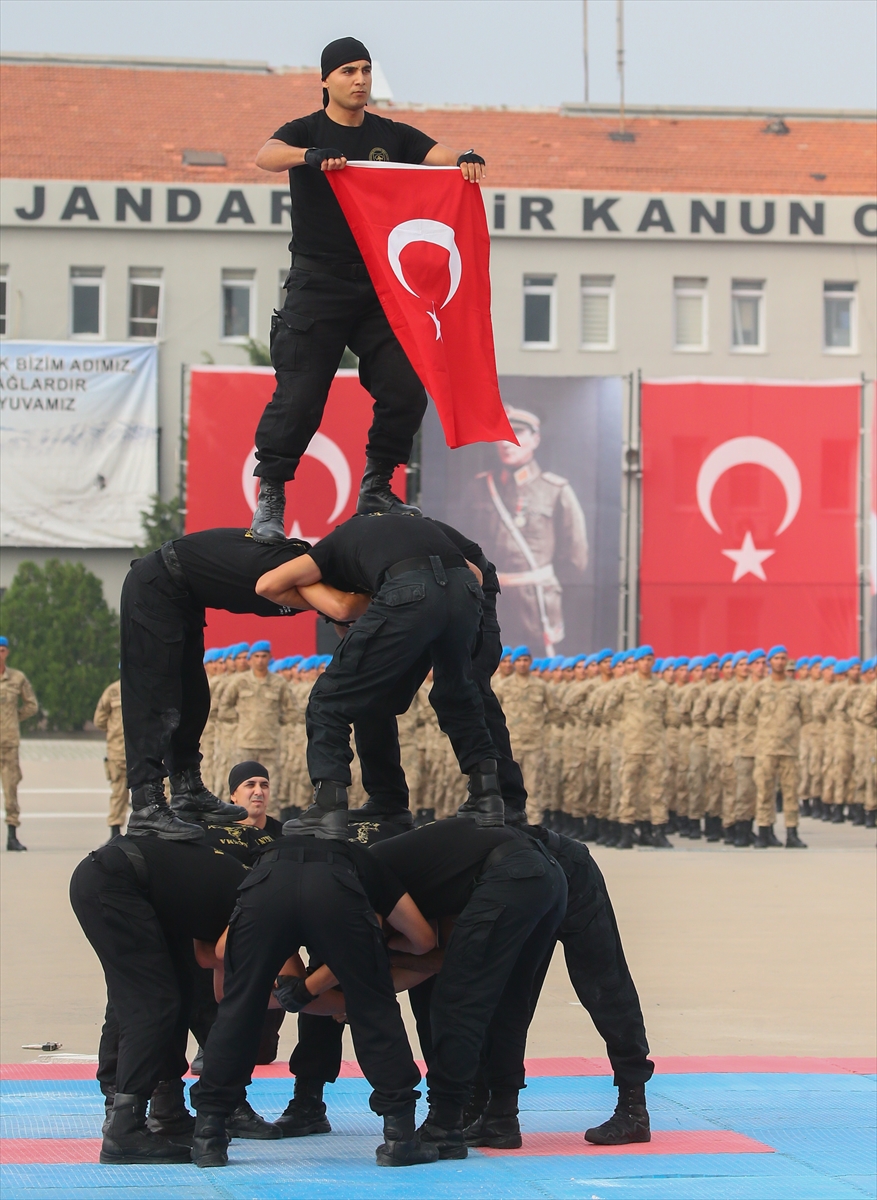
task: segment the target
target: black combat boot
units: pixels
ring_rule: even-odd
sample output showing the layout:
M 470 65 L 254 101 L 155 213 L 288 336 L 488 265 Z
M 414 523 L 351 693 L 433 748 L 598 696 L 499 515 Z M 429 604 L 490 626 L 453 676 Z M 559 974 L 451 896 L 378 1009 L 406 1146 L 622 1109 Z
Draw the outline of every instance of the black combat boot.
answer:
M 753 842 L 753 834 L 752 832 L 753 820 L 743 820 L 736 823 L 734 846 L 740 848 L 748 848 Z
M 486 1110 L 490 1097 L 490 1090 L 480 1070 L 479 1071 L 470 1092 L 469 1098 L 463 1109 L 463 1120 L 464 1130 L 480 1118 Z
M 584 818 L 580 817 L 571 818 L 571 826 L 568 836 L 573 839 L 582 842 L 586 841 L 585 837 L 586 823 Z
M 669 830 L 667 825 L 655 825 L 653 831 L 651 845 L 657 848 L 674 848 L 667 836 Z
M 810 817 L 811 815 L 811 798 L 802 798 L 799 803 L 799 807 L 800 815 Z
M 870 810 L 866 810 L 864 816 L 864 824 L 866 828 L 873 828 L 877 827 L 877 809 Z
M 132 790 L 132 812 L 128 820 L 127 829 L 127 836 L 159 836 L 165 840 L 198 841 L 204 838 L 204 831 L 201 825 L 180 819 L 173 812 L 166 801 L 163 782 L 159 779 Z
M 247 810 L 241 806 L 223 802 L 205 787 L 199 767 L 190 767 L 179 773 L 170 775 L 171 792 L 171 808 L 182 820 L 200 821 L 210 825 L 226 825 L 246 819 Z
M 320 780 L 315 783 L 312 804 L 301 817 L 287 822 L 283 827 L 283 835 L 300 834 L 310 834 L 321 838 L 346 840 L 348 835 L 349 814 L 348 809 L 348 795 L 346 785 L 330 780 Z
M 605 843 L 602 843 L 609 848 L 617 848 L 621 837 L 622 829 L 620 822 L 609 820 Z
M 383 1115 L 383 1129 L 384 1141 L 376 1150 L 376 1162 L 379 1167 L 401 1167 L 415 1165 L 421 1165 L 438 1161 L 441 1152 L 436 1144 L 424 1142 L 415 1127 L 415 1101 L 413 1101 L 398 1113 Z
M 356 510 L 358 514 L 384 514 L 410 516 L 421 516 L 421 509 L 405 503 L 391 491 L 391 480 L 397 465 L 393 460 L 384 460 L 367 457 L 365 470 L 361 483 Z
M 360 808 L 349 809 L 349 822 L 353 824 L 363 822 L 379 822 L 388 823 L 398 826 L 401 831 L 413 828 L 415 823 L 413 815 L 408 808 L 369 798 Z
M 587 843 L 596 841 L 599 836 L 599 823 L 597 818 L 593 813 L 586 818 L 583 835 L 581 836 L 580 840 Z
M 426 1119 L 418 1131 L 422 1144 L 436 1147 L 439 1159 L 466 1159 L 468 1152 L 463 1133 L 463 1111 L 461 1106 L 445 1103 L 431 1103 Z
M 282 1137 L 298 1137 L 329 1133 L 333 1130 L 326 1116 L 326 1106 L 323 1100 L 324 1082 L 317 1080 L 311 1080 L 296 1076 L 293 1097 L 282 1114 L 273 1124 L 280 1129 Z
M 116 1092 L 115 1086 L 110 1084 L 102 1084 L 101 1088 L 104 1098 L 105 1118 L 101 1128 L 101 1132 L 102 1136 L 106 1136 L 109 1128 L 114 1099 Z
M 786 831 L 786 837 L 785 848 L 807 848 L 807 844 L 803 842 L 800 838 L 796 827 L 788 827 Z
M 705 818 L 706 832 L 706 840 L 711 843 L 716 843 L 721 841 L 722 835 L 721 817 L 717 816 L 709 816 Z
M 634 842 L 634 826 L 630 824 L 621 824 L 618 839 L 616 843 L 616 849 L 624 850 L 633 848 Z
M 817 820 L 821 819 L 822 811 L 822 800 L 818 797 L 813 797 L 810 802 L 811 812 L 810 814 L 812 818 Z
M 18 840 L 17 833 L 17 827 L 11 824 L 7 824 L 7 836 L 6 851 L 19 852 L 26 851 L 27 847 Z
M 863 826 L 865 822 L 864 804 L 857 803 L 851 807 L 851 823 L 856 826 Z
M 185 1163 L 191 1159 L 188 1146 L 179 1144 L 153 1133 L 147 1128 L 146 1117 L 148 1097 L 131 1094 L 116 1093 L 106 1121 L 99 1161 L 103 1164 L 122 1165 Z
M 824 822 L 831 822 L 833 818 L 833 805 L 828 803 L 822 803 L 821 808 L 820 819 Z
M 702 836 L 702 832 L 700 818 L 694 818 L 688 817 L 688 826 L 686 836 L 691 840 L 700 840 Z
M 269 480 L 263 477 L 260 481 L 258 501 L 251 523 L 250 534 L 254 540 L 264 543 L 281 543 L 287 541 L 284 526 L 285 504 L 285 482 Z
M 147 1128 L 153 1133 L 168 1137 L 191 1137 L 195 1124 L 195 1119 L 186 1106 L 184 1096 L 184 1085 L 182 1079 L 160 1081 L 150 1099 L 147 1120 Z
M 587 1130 L 584 1135 L 586 1141 L 599 1145 L 620 1145 L 639 1142 L 649 1142 L 651 1138 L 649 1117 L 646 1104 L 644 1083 L 631 1085 L 621 1083 L 619 1087 L 618 1103 L 612 1117 L 601 1125 Z
M 610 828 L 611 824 L 607 818 L 598 818 L 597 824 L 598 828 L 596 843 L 599 845 L 607 845 L 607 840 L 610 834 Z
M 840 824 L 845 822 L 844 808 L 843 804 L 834 804 L 831 822 L 833 824 Z
M 503 1089 L 492 1092 L 484 1113 L 464 1129 L 464 1140 L 468 1146 L 483 1146 L 499 1149 L 517 1149 L 521 1147 L 522 1140 L 518 1116 L 518 1089 Z
M 197 1113 L 192 1143 L 191 1161 L 200 1168 L 222 1167 L 228 1164 L 227 1148 L 229 1140 L 226 1130 L 226 1119 L 218 1115 Z
M 735 845 L 736 833 L 736 823 L 732 823 L 722 827 L 722 838 L 723 844 L 731 846 Z
M 756 848 L 771 848 L 783 845 L 776 837 L 774 833 L 773 826 L 759 826 L 758 830 L 758 834 L 754 844 Z
M 479 762 L 469 773 L 468 798 L 457 811 L 457 817 L 473 819 L 479 827 L 494 827 L 504 825 L 505 807 L 500 790 L 497 769 L 496 759 L 486 759 Z
M 284 1134 L 277 1125 L 266 1120 L 256 1113 L 247 1100 L 244 1100 L 226 1120 L 226 1133 L 229 1138 L 235 1138 L 251 1140 L 273 1140 L 282 1138 Z
M 672 835 L 678 831 L 678 822 L 677 813 L 671 809 L 668 813 L 668 817 L 665 828 L 668 835 Z
M 636 844 L 642 846 L 650 846 L 654 843 L 652 841 L 653 831 L 651 821 L 642 821 L 639 827 L 639 833 L 636 840 Z

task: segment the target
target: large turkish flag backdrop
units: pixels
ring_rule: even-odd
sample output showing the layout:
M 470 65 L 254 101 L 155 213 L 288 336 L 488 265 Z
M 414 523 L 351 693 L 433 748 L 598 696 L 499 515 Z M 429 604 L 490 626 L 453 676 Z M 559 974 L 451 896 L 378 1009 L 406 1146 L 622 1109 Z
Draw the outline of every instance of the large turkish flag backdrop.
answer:
M 785 642 L 792 654 L 855 654 L 858 648 L 856 514 L 860 389 L 857 383 L 790 383 L 686 380 L 642 383 L 643 515 L 640 581 L 641 641 L 654 644 L 658 654 L 721 652 Z
M 252 473 L 255 462 L 254 432 L 262 411 L 274 392 L 274 373 L 272 368 L 199 366 L 191 367 L 188 446 L 186 533 L 214 527 L 249 527 L 256 501 L 258 481 Z M 372 419 L 372 399 L 361 385 L 355 371 L 342 371 L 334 379 L 321 425 L 301 462 L 295 480 L 287 484 L 287 534 L 315 542 L 353 514 L 365 460 L 366 435 Z M 316 652 L 316 615 L 310 613 L 288 618 L 262 618 L 208 609 L 205 636 L 207 646 L 223 646 L 235 642 L 270 638 L 274 657 Z M 401 467 L 395 478 L 396 489 L 405 495 L 405 471 Z

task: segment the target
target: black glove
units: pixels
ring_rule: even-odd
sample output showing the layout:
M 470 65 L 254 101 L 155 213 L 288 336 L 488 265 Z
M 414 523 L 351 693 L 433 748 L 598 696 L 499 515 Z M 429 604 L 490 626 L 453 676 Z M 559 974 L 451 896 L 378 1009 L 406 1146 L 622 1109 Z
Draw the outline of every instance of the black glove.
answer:
M 305 151 L 304 160 L 305 164 L 320 171 L 323 162 L 329 159 L 338 159 L 347 157 L 343 152 L 334 148 L 310 148 Z
M 485 161 L 483 157 L 474 152 L 474 150 L 471 150 L 460 155 L 457 160 L 457 167 L 465 163 L 473 163 L 482 165 L 485 165 Z
M 307 989 L 305 979 L 297 976 L 278 976 L 273 993 L 281 1007 L 288 1012 L 295 1013 L 299 1012 L 312 1002 L 316 997 Z

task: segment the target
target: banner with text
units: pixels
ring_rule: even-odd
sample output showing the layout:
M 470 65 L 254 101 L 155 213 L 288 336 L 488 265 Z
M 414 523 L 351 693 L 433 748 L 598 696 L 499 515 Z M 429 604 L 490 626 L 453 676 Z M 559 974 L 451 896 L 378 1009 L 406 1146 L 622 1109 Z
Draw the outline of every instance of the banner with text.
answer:
M 640 579 L 641 641 L 654 644 L 657 654 L 723 653 L 782 641 L 793 654 L 851 655 L 857 652 L 857 461 L 861 388 L 856 381 L 813 383 L 690 379 L 642 383 L 643 517 Z
M 157 490 L 157 345 L 137 343 L 88 345 L 77 342 L 46 343 L 3 340 L 0 344 L 0 545 L 59 548 L 127 548 L 142 539 L 141 515 Z

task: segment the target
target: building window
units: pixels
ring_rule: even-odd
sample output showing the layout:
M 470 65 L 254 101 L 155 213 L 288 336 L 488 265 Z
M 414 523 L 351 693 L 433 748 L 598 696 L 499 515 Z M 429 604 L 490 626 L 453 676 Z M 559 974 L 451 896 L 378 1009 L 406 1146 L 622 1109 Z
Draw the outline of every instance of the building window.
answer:
M 825 282 L 823 292 L 824 336 L 824 349 L 826 353 L 851 353 L 856 351 L 856 284 L 852 282 Z
M 129 317 L 128 336 L 133 339 L 156 339 L 159 335 L 162 292 L 162 268 L 130 268 L 129 273 Z
M 705 351 L 708 347 L 707 294 L 707 279 L 702 277 L 675 277 L 674 282 L 674 347 L 677 351 L 692 352 Z
M 0 335 L 5 335 L 7 332 L 7 297 L 8 265 L 0 265 Z
M 244 269 L 223 269 L 222 274 L 222 339 L 232 341 L 245 341 L 253 336 L 253 322 L 255 314 L 254 294 L 255 288 L 255 271 Z
M 71 310 L 70 328 L 72 337 L 99 339 L 103 337 L 104 317 L 104 273 L 101 267 L 72 267 L 70 272 Z
M 732 349 L 737 352 L 763 352 L 765 348 L 765 300 L 764 293 L 765 285 L 763 280 L 752 280 L 734 279 L 732 283 Z
M 552 275 L 524 275 L 523 345 L 527 348 L 554 349 L 556 345 L 556 277 Z
M 614 277 L 609 275 L 581 276 L 581 345 L 584 350 L 610 350 L 614 348 L 615 338 L 615 300 Z

